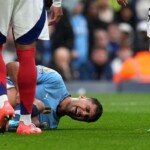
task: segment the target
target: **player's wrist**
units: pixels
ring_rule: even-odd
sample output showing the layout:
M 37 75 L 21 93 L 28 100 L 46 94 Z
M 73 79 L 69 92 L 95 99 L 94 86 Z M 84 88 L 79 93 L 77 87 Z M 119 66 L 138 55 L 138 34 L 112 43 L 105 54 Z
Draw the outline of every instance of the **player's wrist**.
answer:
M 56 7 L 61 7 L 62 5 L 62 0 L 53 0 L 53 4 L 52 5 Z

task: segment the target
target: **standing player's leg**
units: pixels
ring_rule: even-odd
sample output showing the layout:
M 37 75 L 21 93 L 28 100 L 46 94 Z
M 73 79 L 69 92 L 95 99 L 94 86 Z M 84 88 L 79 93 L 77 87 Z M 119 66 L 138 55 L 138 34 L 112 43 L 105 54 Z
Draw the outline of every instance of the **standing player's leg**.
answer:
M 17 131 L 18 134 L 36 134 L 41 133 L 41 130 L 38 128 L 34 127 L 31 123 L 31 117 L 33 101 L 35 96 L 36 77 L 36 72 L 35 59 L 34 61 L 35 55 L 35 44 L 28 45 L 28 46 L 16 44 L 17 46 L 17 54 L 19 61 L 19 68 L 17 82 L 20 95 L 20 101 L 21 99 L 20 106 L 21 110 L 20 123 L 18 128 Z
M 11 0 L 6 0 L 5 2 L 1 1 L 0 2 L 0 132 L 4 132 L 5 130 L 6 125 L 9 119 L 14 115 L 14 111 L 10 104 L 9 104 L 7 95 L 6 84 L 6 69 L 4 61 L 2 55 L 2 44 L 6 42 L 6 37 L 10 20 L 11 16 L 12 9 L 11 8 Z
M 2 44 L 0 44 L 0 132 L 4 132 L 6 127 L 6 125 L 9 119 L 14 115 L 14 111 L 10 104 L 9 104 L 7 96 L 6 85 L 6 69 L 5 64 L 3 60 L 2 53 Z
M 36 78 L 36 72 L 35 59 L 34 61 L 35 55 L 35 41 L 40 37 L 42 37 L 42 39 L 48 39 L 48 25 L 46 25 L 47 20 L 46 19 L 46 11 L 44 6 L 43 1 L 35 0 L 28 0 L 24 1 L 17 1 L 17 3 L 14 10 L 12 19 L 13 25 L 13 30 L 16 44 L 17 54 L 19 61 L 19 65 L 18 78 L 17 80 L 20 97 L 21 109 L 20 123 L 18 128 L 17 129 L 17 133 L 20 134 L 36 134 L 41 133 L 41 129 L 34 127 L 31 123 L 31 116 L 33 101 L 35 96 Z M 25 14 L 28 9 L 28 15 Z

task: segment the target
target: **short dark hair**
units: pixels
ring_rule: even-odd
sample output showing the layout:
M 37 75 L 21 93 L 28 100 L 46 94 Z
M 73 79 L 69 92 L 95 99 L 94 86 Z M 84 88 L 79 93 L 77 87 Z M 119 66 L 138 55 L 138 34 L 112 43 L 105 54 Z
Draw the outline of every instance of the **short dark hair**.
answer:
M 100 103 L 98 99 L 94 98 L 89 98 L 89 100 L 90 100 L 92 104 L 96 105 L 95 115 L 87 122 L 94 122 L 98 120 L 101 116 L 103 112 L 103 108 L 101 103 Z

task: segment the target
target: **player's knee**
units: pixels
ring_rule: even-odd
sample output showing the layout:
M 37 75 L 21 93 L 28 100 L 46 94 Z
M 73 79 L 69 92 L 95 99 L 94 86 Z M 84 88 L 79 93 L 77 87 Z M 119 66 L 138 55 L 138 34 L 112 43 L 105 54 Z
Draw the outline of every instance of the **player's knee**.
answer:
M 45 106 L 43 102 L 39 101 L 38 100 L 37 107 L 40 113 L 44 111 L 43 110 L 45 109 Z

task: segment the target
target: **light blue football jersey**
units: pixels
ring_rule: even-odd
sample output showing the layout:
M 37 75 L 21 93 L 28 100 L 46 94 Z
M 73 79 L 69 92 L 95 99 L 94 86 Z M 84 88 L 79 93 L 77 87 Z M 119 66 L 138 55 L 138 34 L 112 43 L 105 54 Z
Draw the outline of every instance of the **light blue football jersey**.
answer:
M 51 113 L 49 114 L 42 114 L 42 112 L 39 116 L 39 120 L 41 124 L 47 123 L 46 124 L 46 129 L 54 129 L 58 127 L 60 117 L 57 114 L 57 108 L 61 101 L 63 101 L 66 97 L 70 96 L 69 92 L 68 91 L 60 74 L 54 70 L 40 65 L 38 65 L 37 68 L 37 77 L 36 94 L 36 98 L 42 101 L 45 105 L 45 107 L 50 107 L 51 109 Z
M 39 65 L 35 68 L 37 68 L 37 80 L 36 89 L 36 93 L 35 97 L 40 100 L 45 104 L 45 107 L 47 107 L 51 108 L 51 112 L 49 114 L 45 114 L 41 113 L 38 117 L 41 125 L 42 123 L 43 125 L 44 129 L 56 129 L 58 126 L 60 118 L 57 114 L 57 108 L 61 101 L 63 101 L 66 97 L 70 96 L 70 95 L 68 91 L 60 74 L 54 70 L 40 65 Z M 8 76 L 7 81 L 7 86 L 10 87 L 14 87 L 14 85 Z

